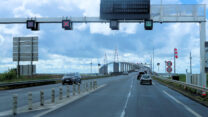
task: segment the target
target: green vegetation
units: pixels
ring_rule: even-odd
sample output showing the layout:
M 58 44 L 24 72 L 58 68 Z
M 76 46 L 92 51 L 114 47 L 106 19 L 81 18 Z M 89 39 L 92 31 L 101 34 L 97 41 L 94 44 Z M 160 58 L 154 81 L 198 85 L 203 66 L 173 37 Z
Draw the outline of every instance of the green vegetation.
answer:
M 186 75 L 184 74 L 179 74 L 179 81 L 186 82 Z
M 179 81 L 186 82 L 186 75 L 184 74 L 179 74 Z M 207 75 L 207 87 L 208 85 L 208 73 Z
M 2 74 L 0 74 L 0 80 L 1 82 L 7 80 L 9 80 L 16 79 L 17 75 L 16 77 L 16 71 L 13 69 L 9 70 L 9 71 Z
M 49 75 L 45 74 L 33 75 L 33 77 L 29 76 L 21 76 L 18 78 L 17 79 L 16 70 L 14 69 L 13 69 L 9 70 L 9 71 L 2 74 L 0 74 L 0 83 L 5 83 L 16 82 L 25 81 L 38 80 L 51 79 L 58 78 L 62 78 L 62 76 L 60 75 Z

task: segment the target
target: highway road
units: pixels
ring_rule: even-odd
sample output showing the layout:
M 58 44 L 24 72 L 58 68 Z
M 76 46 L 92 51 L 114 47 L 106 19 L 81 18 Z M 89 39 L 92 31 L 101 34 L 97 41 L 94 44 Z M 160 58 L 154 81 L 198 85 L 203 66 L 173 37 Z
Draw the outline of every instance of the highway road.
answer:
M 36 116 L 44 112 L 43 117 L 67 117 L 65 116 L 74 117 L 208 117 L 208 108 L 203 106 L 192 100 L 184 96 L 179 93 L 164 86 L 153 80 L 153 85 L 140 85 L 136 78 L 137 73 L 133 73 L 127 76 L 122 76 L 116 77 L 112 80 L 113 79 L 103 79 L 99 81 L 99 84 L 106 84 L 106 86 L 82 98 L 64 106 L 57 109 L 48 113 L 46 113 L 47 110 L 36 111 L 28 113 L 19 114 L 20 117 Z M 48 86 L 42 86 L 45 87 L 51 87 L 57 85 L 50 85 Z
M 45 100 L 50 99 L 51 99 L 51 92 L 52 88 L 55 88 L 55 94 L 58 99 L 58 95 L 59 87 L 62 87 L 64 93 L 66 90 L 66 86 L 62 86 L 62 84 L 51 84 L 53 85 L 48 85 L 25 88 L 17 89 L 12 90 L 0 91 L 0 116 L 5 114 L 3 113 L 5 112 L 12 109 L 12 96 L 13 94 L 17 94 L 18 96 L 18 107 L 22 107 L 27 105 L 29 103 L 27 102 L 28 96 L 28 92 L 32 92 L 33 98 L 33 103 L 39 102 L 40 100 L 40 92 L 41 90 L 44 91 L 44 96 Z M 102 78 L 98 80 L 97 79 L 98 85 L 100 85 L 105 84 L 111 81 L 117 80 L 122 78 L 126 76 L 120 76 L 118 77 Z M 82 83 L 88 82 L 88 83 L 93 80 L 83 80 Z M 72 92 L 72 86 L 70 86 L 70 92 Z M 83 86 L 81 84 L 81 90 L 83 90 Z

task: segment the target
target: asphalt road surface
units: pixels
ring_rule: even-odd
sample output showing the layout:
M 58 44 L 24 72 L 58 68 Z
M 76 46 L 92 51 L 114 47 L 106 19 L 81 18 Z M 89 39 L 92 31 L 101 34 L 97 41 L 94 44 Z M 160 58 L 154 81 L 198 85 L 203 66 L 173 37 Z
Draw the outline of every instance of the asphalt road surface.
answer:
M 58 95 L 59 87 L 62 87 L 64 93 L 66 90 L 66 86 L 62 86 L 61 82 L 60 84 L 56 84 L 40 86 L 26 88 L 16 89 L 12 90 L 0 91 L 0 115 L 1 117 L 1 112 L 4 112 L 12 109 L 12 96 L 13 94 L 17 94 L 18 96 L 18 107 L 22 107 L 27 105 L 28 104 L 27 99 L 28 101 L 28 92 L 32 92 L 33 99 L 33 103 L 39 102 L 40 100 L 40 92 L 41 90 L 44 91 L 44 96 L 45 100 L 51 99 L 51 92 L 52 88 L 54 88 L 56 93 L 55 94 L 58 99 Z M 112 81 L 120 79 L 127 76 L 115 76 L 117 77 L 102 78 L 98 80 L 97 79 L 98 85 L 100 85 L 105 84 Z M 83 79 L 82 84 L 86 84 L 84 83 L 86 82 L 90 83 L 89 82 L 93 80 L 84 80 Z M 70 86 L 70 92 L 72 92 L 72 86 Z M 81 90 L 83 90 L 83 85 L 81 85 Z
M 192 100 L 160 84 L 153 80 L 153 85 L 140 85 L 138 80 L 136 78 L 136 73 L 129 74 L 131 75 L 117 77 L 113 80 L 109 80 L 98 81 L 102 84 L 108 84 L 104 87 L 80 99 L 44 115 L 42 116 L 45 117 L 101 117 L 208 117 L 208 108 L 203 106 Z M 45 111 L 39 111 L 17 115 L 23 117 L 34 116 Z

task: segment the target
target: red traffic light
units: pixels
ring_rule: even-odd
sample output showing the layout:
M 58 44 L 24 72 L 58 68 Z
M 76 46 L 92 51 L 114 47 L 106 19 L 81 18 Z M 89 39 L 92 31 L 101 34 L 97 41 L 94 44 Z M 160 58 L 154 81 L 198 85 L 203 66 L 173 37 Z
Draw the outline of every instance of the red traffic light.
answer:
M 178 57 L 178 55 L 175 55 L 176 60 Z
M 66 30 L 72 30 L 73 28 L 72 21 L 70 20 L 63 20 L 62 23 L 62 28 L 64 28 Z
M 175 53 L 177 50 L 177 48 L 174 48 Z
M 179 53 L 176 51 L 173 53 L 176 55 Z

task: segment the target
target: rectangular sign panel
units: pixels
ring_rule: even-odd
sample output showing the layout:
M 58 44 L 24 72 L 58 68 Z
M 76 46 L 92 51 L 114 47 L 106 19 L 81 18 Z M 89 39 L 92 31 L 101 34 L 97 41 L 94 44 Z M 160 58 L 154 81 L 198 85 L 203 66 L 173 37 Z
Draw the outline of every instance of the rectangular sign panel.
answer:
M 38 61 L 38 37 L 14 37 L 13 40 L 13 61 Z
M 100 9 L 100 17 L 101 19 L 110 20 L 141 20 L 150 19 L 150 0 L 101 0 Z
M 36 74 L 36 65 L 20 65 L 20 75 L 28 76 L 31 75 L 33 74 L 31 73 Z
M 13 53 L 38 53 L 38 46 L 32 46 L 34 47 L 30 46 L 23 46 L 17 47 L 18 46 L 14 47 L 13 48 Z

